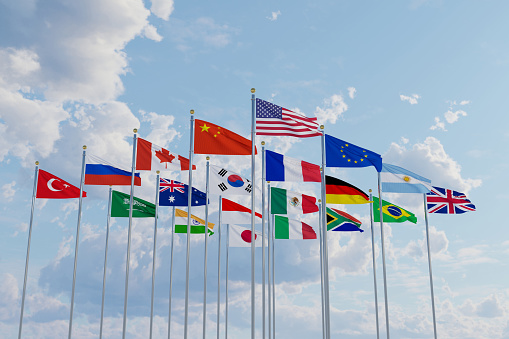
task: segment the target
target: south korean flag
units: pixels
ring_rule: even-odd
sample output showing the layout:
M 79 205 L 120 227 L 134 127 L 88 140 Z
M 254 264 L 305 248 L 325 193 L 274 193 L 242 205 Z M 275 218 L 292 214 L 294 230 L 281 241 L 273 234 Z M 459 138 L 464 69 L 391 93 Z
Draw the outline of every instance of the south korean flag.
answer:
M 225 195 L 250 195 L 252 191 L 253 187 L 250 181 L 237 174 L 223 168 L 216 166 L 210 165 L 210 185 L 209 190 L 210 194 Z

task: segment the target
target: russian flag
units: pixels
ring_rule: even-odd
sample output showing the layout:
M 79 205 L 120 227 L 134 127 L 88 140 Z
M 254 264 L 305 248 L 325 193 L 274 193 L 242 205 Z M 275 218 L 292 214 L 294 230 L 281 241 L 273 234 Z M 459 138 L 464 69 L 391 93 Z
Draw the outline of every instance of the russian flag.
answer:
M 86 155 L 90 163 L 86 163 L 85 174 L 85 185 L 94 185 L 131 186 L 131 172 L 117 168 L 106 161 L 96 156 L 90 155 Z M 140 173 L 135 173 L 134 186 L 141 186 L 141 182 Z
M 307 182 L 321 182 L 321 177 L 320 166 L 304 161 L 286 156 L 272 151 L 266 150 L 266 181 Z

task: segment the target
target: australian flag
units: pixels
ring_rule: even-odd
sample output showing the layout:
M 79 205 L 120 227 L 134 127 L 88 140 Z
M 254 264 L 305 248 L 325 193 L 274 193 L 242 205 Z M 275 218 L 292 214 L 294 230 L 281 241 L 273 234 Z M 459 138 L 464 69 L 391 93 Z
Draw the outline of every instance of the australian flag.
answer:
M 160 178 L 159 187 L 159 206 L 188 206 L 188 185 L 174 180 L 168 179 Z M 200 206 L 206 204 L 206 195 L 204 192 L 200 191 L 195 188 L 192 188 L 192 206 Z
M 475 205 L 472 204 L 470 200 L 467 199 L 465 194 L 453 190 L 437 187 L 432 187 L 431 193 L 427 193 L 427 205 L 428 213 L 453 214 L 461 214 L 467 212 L 476 210 Z

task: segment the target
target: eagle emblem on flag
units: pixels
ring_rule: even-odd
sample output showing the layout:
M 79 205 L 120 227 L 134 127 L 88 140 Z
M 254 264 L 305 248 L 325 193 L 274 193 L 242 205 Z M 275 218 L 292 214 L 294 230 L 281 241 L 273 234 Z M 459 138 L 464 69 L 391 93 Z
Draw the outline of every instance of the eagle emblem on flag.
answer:
M 453 214 L 461 214 L 467 212 L 476 210 L 475 205 L 467 198 L 465 194 L 449 189 L 437 187 L 433 186 L 431 192 L 427 194 L 426 198 L 427 204 L 428 213 Z

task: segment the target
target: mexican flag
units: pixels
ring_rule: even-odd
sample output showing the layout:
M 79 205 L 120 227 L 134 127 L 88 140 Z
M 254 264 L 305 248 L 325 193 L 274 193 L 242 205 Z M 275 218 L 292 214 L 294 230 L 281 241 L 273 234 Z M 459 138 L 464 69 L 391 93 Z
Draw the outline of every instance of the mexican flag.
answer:
M 275 239 L 317 239 L 317 235 L 311 226 L 303 222 L 297 220 L 293 220 L 283 216 L 275 215 Z
M 317 199 L 312 196 L 306 195 L 280 188 L 271 187 L 271 214 L 304 214 L 318 212 L 319 209 L 316 203 Z
M 361 223 L 360 221 L 347 213 L 336 209 L 327 208 L 327 231 L 341 231 L 345 232 L 354 231 L 364 232 L 360 227 Z
M 130 195 L 128 194 L 113 190 L 112 194 L 111 217 L 129 217 L 130 199 Z M 149 202 L 136 197 L 135 196 L 133 202 L 133 206 L 132 217 L 134 218 L 155 217 L 155 204 Z
M 398 206 L 384 200 L 382 201 L 383 222 L 392 223 L 398 223 L 406 221 L 409 221 L 415 224 L 417 221 L 416 215 Z M 373 204 L 374 222 L 380 222 L 380 217 L 379 198 L 373 196 Z
M 175 233 L 187 233 L 187 223 L 188 213 L 179 209 L 175 209 Z M 205 229 L 205 222 L 204 220 L 193 215 L 192 214 L 190 219 L 191 227 L 190 234 L 203 234 Z M 215 224 L 208 222 L 208 229 L 209 235 L 213 234 L 212 230 Z

